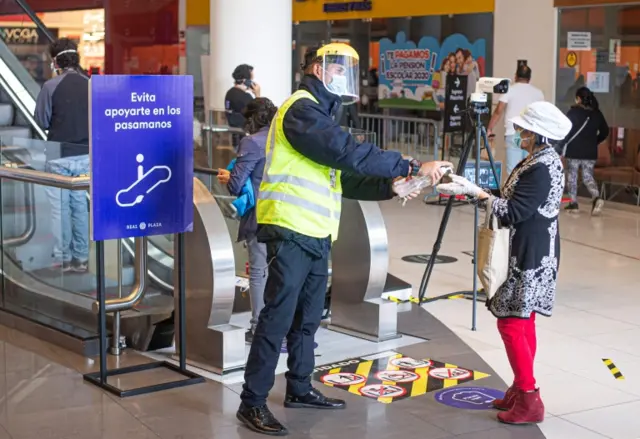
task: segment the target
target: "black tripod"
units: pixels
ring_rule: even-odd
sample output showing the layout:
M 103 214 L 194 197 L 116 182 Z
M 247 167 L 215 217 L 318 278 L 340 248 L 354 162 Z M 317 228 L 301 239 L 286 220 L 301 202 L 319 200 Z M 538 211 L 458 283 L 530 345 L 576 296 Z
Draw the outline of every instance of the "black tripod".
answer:
M 477 276 L 477 262 L 475 256 L 477 252 L 478 241 L 479 207 L 475 204 L 474 216 L 473 290 L 457 292 L 431 298 L 423 299 L 437 258 L 450 216 L 455 197 L 451 196 L 447 202 L 434 246 L 421 281 L 419 292 L 419 303 L 427 303 L 452 297 L 462 295 L 467 297 L 471 296 L 473 303 L 472 330 L 476 331 L 476 320 L 478 295 Z M 487 153 L 495 181 L 499 186 L 500 182 L 488 141 L 486 130 L 481 120 L 481 115 L 490 113 L 487 104 L 473 103 L 467 114 L 474 129 L 468 136 L 464 144 L 456 174 L 463 175 L 468 158 L 474 146 L 476 154 L 475 165 L 475 184 L 480 186 L 480 160 L 483 143 Z

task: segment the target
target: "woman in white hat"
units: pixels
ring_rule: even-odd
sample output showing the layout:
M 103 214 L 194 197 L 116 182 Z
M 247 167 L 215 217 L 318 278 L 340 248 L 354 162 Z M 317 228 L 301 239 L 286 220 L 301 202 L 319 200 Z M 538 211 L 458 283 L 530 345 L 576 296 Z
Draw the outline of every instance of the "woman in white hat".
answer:
M 493 211 L 502 225 L 511 228 L 511 246 L 508 278 L 487 304 L 488 308 L 498 319 L 498 326 L 514 375 L 514 381 L 503 399 L 494 402 L 495 408 L 504 411 L 497 416 L 501 422 L 512 424 L 526 424 L 543 422 L 545 409 L 533 374 L 536 349 L 536 338 L 535 315 L 551 316 L 555 299 L 556 281 L 560 252 L 560 239 L 558 231 L 558 218 L 565 181 L 562 162 L 553 145 L 564 139 L 572 127 L 570 120 L 552 103 L 541 101 L 529 105 L 521 115 L 511 120 L 516 130 L 515 142 L 530 154 L 516 166 L 504 185 L 501 198 L 494 198 L 476 185 L 459 176 L 451 176 L 451 182 L 438 185 L 437 190 L 442 193 L 452 195 L 467 195 L 476 199 L 483 205 L 492 197 Z

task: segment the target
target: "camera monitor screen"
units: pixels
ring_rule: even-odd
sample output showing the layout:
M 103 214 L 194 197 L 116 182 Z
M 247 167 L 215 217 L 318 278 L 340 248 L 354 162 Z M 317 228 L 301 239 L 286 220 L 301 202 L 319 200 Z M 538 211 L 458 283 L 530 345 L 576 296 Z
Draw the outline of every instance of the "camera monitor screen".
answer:
M 498 182 L 495 178 L 489 161 L 480 161 L 480 165 L 479 186 L 486 190 L 496 190 L 500 189 L 500 183 L 502 179 L 502 166 L 501 162 L 495 162 L 496 170 L 498 177 Z M 476 173 L 475 162 L 471 161 L 465 164 L 464 177 L 468 180 L 475 183 Z

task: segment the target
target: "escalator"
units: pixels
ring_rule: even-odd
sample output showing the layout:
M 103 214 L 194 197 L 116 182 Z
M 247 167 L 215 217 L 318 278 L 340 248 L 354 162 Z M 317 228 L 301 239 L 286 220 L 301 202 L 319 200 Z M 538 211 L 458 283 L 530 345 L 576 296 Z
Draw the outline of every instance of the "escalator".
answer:
M 53 235 L 49 196 L 53 188 L 4 180 L 0 191 L 2 214 L 2 260 L 0 264 L 3 277 L 2 290 L 2 310 L 28 319 L 81 340 L 87 355 L 97 350 L 96 317 L 91 308 L 95 300 L 96 276 L 90 260 L 90 270 L 85 273 L 64 272 L 53 264 L 52 251 Z M 26 167 L 43 172 L 46 161 L 59 157 L 59 145 L 46 141 L 46 133 L 35 122 L 33 117 L 36 99 L 43 81 L 23 66 L 24 54 L 15 53 L 0 39 L 0 166 Z M 150 344 L 158 346 L 153 340 L 153 328 L 160 322 L 166 322 L 163 339 L 167 339 L 166 332 L 172 332 L 173 292 L 173 245 L 171 237 L 156 236 L 149 239 L 148 245 L 150 286 L 142 302 L 134 309 L 123 314 L 123 328 L 127 327 L 126 321 L 143 321 L 140 325 L 130 324 L 130 338 L 143 349 Z M 127 296 L 133 282 L 133 240 L 123 240 L 122 294 Z M 24 27 L 33 27 L 50 39 L 51 34 L 22 0 L 11 0 L 0 5 L 0 13 L 19 10 L 33 19 Z M 118 296 L 117 275 L 111 261 L 117 261 L 115 243 L 107 243 L 107 294 L 109 298 Z M 45 61 L 48 56 L 44 53 L 31 54 Z

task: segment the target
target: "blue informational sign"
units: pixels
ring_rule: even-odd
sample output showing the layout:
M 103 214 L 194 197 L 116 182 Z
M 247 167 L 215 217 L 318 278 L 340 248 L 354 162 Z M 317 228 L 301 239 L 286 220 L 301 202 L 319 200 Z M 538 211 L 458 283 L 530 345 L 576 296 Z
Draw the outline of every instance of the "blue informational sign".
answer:
M 91 226 L 92 239 L 97 241 L 120 238 L 179 233 L 192 230 L 193 224 L 193 80 L 191 76 L 141 76 L 108 75 L 91 77 L 90 83 Z
M 435 400 L 440 403 L 454 408 L 474 410 L 487 410 L 492 409 L 493 400 L 504 398 L 504 392 L 495 389 L 480 387 L 455 387 L 439 391 L 435 396 Z

